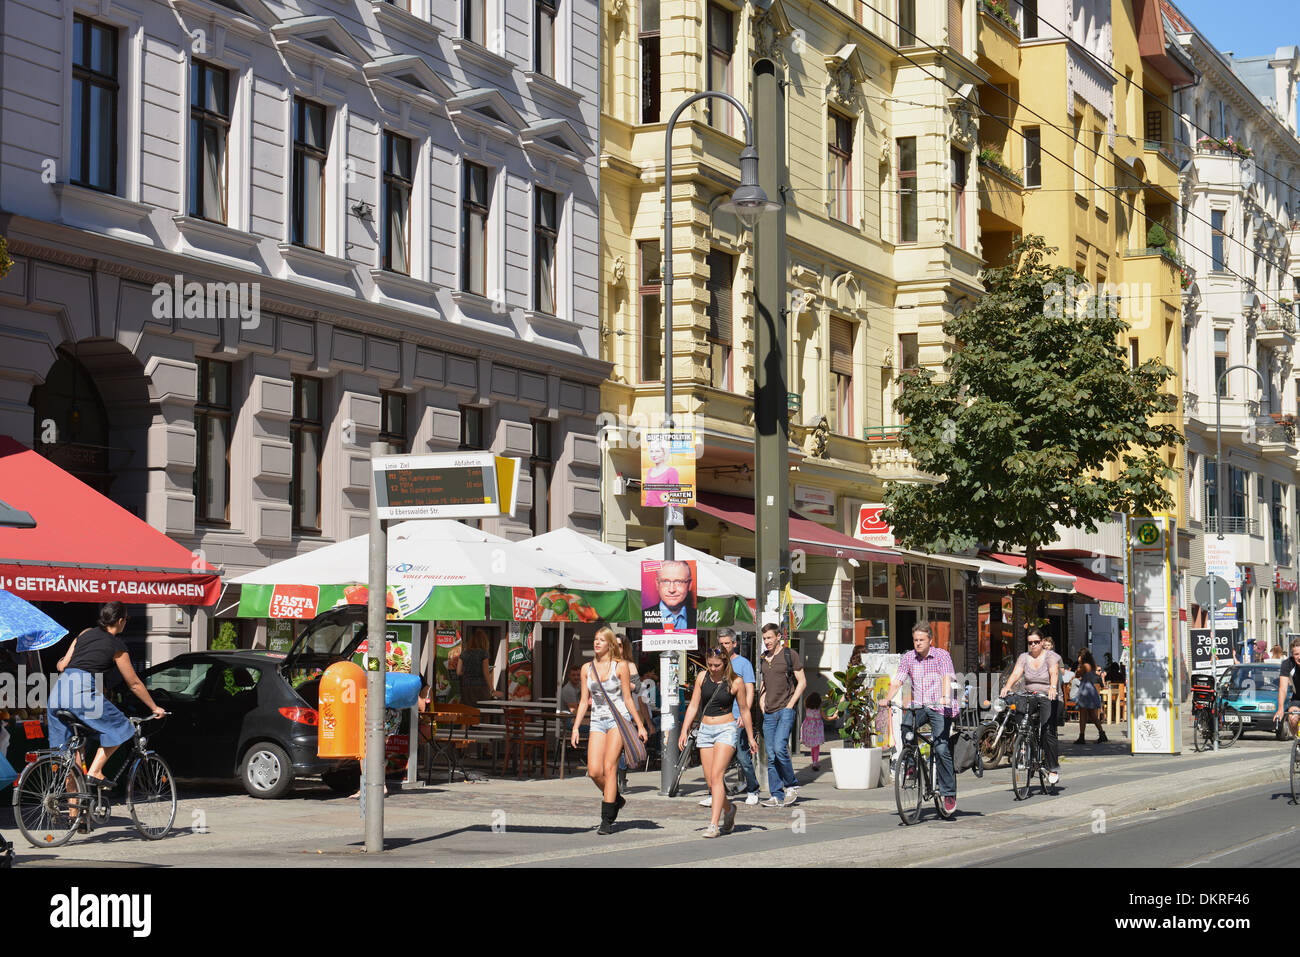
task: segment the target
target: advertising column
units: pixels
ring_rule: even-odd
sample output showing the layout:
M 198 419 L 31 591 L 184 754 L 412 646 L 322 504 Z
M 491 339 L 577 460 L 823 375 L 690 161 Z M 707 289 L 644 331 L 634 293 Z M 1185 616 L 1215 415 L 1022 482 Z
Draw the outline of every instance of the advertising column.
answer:
M 1128 601 L 1131 638 L 1131 663 L 1129 671 L 1129 699 L 1130 740 L 1133 753 L 1179 753 L 1181 749 L 1181 723 L 1179 719 L 1180 686 L 1177 634 L 1177 616 L 1172 559 L 1173 524 L 1170 517 L 1129 517 L 1127 527 Z

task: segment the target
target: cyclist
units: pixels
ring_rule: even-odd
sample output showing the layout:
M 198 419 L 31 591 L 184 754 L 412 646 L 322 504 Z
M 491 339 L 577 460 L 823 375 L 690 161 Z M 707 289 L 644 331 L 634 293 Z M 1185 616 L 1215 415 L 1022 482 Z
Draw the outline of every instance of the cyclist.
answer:
M 931 628 L 927 622 L 918 622 L 912 629 L 913 650 L 905 654 L 887 692 L 885 702 L 890 703 L 906 678 L 911 681 L 913 703 L 926 706 L 916 717 L 917 727 L 929 721 L 937 767 L 937 783 L 946 814 L 952 815 L 956 808 L 956 779 L 949 737 L 952 720 L 958 712 L 953 697 L 954 668 L 948 651 L 932 646 Z M 903 727 L 915 730 L 912 712 L 903 712 Z
M 103 694 L 104 674 L 114 665 L 130 689 L 152 712 L 155 717 L 162 717 L 166 712 L 155 703 L 133 668 L 125 645 L 119 636 L 127 624 L 125 605 L 115 600 L 101 607 L 98 627 L 82 631 L 56 666 L 61 673 L 52 690 L 48 704 L 48 735 L 51 749 L 61 748 L 71 732 L 55 715 L 57 709 L 69 710 L 99 734 L 100 746 L 87 772 L 87 782 L 101 788 L 111 783 L 104 780 L 103 770 L 107 761 L 123 743 L 131 739 L 134 732 L 128 720 Z
M 708 839 L 732 832 L 737 806 L 727 795 L 724 780 L 724 772 L 739 744 L 737 723 L 733 713 L 733 705 L 745 697 L 744 681 L 732 668 L 727 652 L 721 647 L 710 647 L 705 654 L 706 669 L 697 674 L 691 701 L 684 717 L 678 743 L 679 750 L 685 750 L 687 734 L 703 700 L 704 705 L 696 744 L 707 783 L 713 797 L 711 821 L 703 836 Z M 751 753 L 758 751 L 749 711 L 741 709 L 740 714 L 748 739 L 748 747 Z
M 1285 707 L 1287 707 L 1286 696 L 1288 684 L 1292 690 L 1287 717 L 1292 737 L 1296 736 L 1297 726 L 1300 721 L 1300 671 L 1300 636 L 1291 638 L 1289 646 L 1289 655 L 1281 664 L 1277 706 L 1274 715 L 1274 723 L 1279 723 Z
M 1032 627 L 1027 634 L 1028 651 L 1020 656 L 1002 691 L 1004 697 L 1023 677 L 1026 692 L 1045 695 L 1052 704 L 1038 707 L 1039 727 L 1049 784 L 1056 785 L 1059 780 L 1058 744 L 1055 723 L 1052 718 L 1059 680 L 1059 657 L 1045 651 L 1043 632 L 1039 627 Z

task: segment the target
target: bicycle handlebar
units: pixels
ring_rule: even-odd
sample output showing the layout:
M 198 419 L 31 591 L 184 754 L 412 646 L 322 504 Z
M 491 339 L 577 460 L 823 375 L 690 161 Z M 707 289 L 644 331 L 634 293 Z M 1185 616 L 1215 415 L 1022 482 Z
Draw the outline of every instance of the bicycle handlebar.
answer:
M 154 720 L 160 720 L 164 717 L 170 716 L 172 712 L 166 711 L 160 716 L 151 715 L 143 717 L 132 717 L 128 718 L 129 722 L 138 727 L 140 725 L 146 722 Z

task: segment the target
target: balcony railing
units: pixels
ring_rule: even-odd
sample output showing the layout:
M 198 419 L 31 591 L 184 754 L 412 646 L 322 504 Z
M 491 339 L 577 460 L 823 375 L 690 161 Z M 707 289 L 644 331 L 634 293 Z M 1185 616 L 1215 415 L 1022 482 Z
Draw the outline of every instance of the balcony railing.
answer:
M 1264 329 L 1272 331 L 1281 331 L 1295 335 L 1297 326 L 1295 317 L 1291 309 L 1272 305 L 1268 305 L 1261 307 L 1258 320 Z
M 1149 139 L 1144 141 L 1144 150 L 1159 152 L 1179 168 L 1192 157 L 1191 149 L 1187 144 L 1180 141 L 1162 141 Z
M 1259 520 L 1236 516 L 1210 516 L 1205 519 L 1205 532 L 1217 534 L 1221 531 L 1225 534 L 1245 534 L 1259 536 Z
M 1257 439 L 1260 444 L 1280 444 L 1295 445 L 1295 425 L 1283 423 L 1257 429 Z
M 1198 394 L 1186 390 L 1183 394 L 1184 411 L 1188 414 L 1195 414 L 1198 412 L 1199 398 Z
M 880 427 L 864 427 L 863 432 L 863 440 L 869 442 L 888 442 L 897 441 L 903 427 L 901 426 L 882 426 Z

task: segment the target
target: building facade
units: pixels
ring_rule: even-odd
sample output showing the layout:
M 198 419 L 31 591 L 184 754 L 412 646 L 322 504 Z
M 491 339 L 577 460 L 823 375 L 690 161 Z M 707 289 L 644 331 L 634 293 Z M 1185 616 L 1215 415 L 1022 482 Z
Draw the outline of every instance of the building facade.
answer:
M 484 526 L 517 539 L 565 523 L 594 534 L 601 518 L 596 418 L 609 364 L 598 355 L 597 4 L 592 0 L 487 0 L 462 4 L 233 0 L 71 0 L 56 5 L 5 0 L 1 5 L 0 225 L 15 265 L 0 286 L 0 430 L 38 449 L 231 576 L 367 530 L 369 444 L 378 438 L 411 453 L 483 449 L 525 458 L 517 515 Z M 144 659 L 155 662 L 207 642 L 211 614 L 151 608 Z
M 1236 59 L 1220 51 L 1171 4 L 1166 9 L 1183 49 L 1196 66 L 1201 81 L 1178 95 L 1178 138 L 1191 156 L 1182 173 L 1184 254 L 1196 277 L 1188 292 L 1183 346 L 1186 359 L 1185 403 L 1190 527 L 1194 535 L 1190 578 L 1198 582 L 1206 573 L 1205 542 L 1229 546 L 1241 571 L 1243 585 L 1237 607 L 1239 633 L 1254 645 L 1286 647 L 1288 634 L 1297 631 L 1295 533 L 1300 496 L 1297 486 L 1296 400 L 1299 387 L 1293 360 L 1300 264 L 1295 257 L 1295 216 L 1300 216 L 1300 140 L 1297 136 L 1295 90 L 1300 74 L 1300 50 L 1280 47 L 1272 57 Z M 1192 599 L 1187 602 L 1193 624 L 1205 627 L 1207 611 Z M 1216 410 L 1221 420 L 1223 456 L 1216 479 Z

